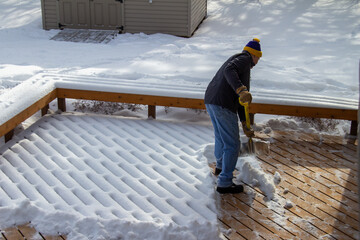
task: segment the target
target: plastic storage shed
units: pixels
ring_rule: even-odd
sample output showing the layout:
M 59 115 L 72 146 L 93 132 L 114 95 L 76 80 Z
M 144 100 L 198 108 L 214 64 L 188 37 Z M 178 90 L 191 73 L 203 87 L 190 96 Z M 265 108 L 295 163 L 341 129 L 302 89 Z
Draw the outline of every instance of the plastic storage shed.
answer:
M 118 30 L 123 33 L 137 33 L 142 32 L 147 34 L 160 33 L 170 34 L 179 36 L 190 37 L 194 32 L 206 16 L 207 12 L 207 0 L 41 0 L 43 27 L 45 29 L 71 28 L 86 29 L 95 29 Z

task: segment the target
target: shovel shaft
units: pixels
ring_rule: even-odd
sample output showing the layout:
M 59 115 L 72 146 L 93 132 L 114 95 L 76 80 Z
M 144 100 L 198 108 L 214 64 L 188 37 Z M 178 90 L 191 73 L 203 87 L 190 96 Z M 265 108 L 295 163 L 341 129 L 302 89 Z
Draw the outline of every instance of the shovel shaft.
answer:
M 244 106 L 243 104 L 245 111 L 246 121 L 246 125 L 249 130 L 251 126 L 250 125 L 250 120 L 249 109 L 248 104 L 247 102 Z
M 239 98 L 239 103 L 244 107 L 245 111 L 246 123 L 246 127 L 250 129 L 251 125 L 250 127 L 250 121 L 249 108 L 249 104 L 247 103 L 241 102 Z
M 245 111 L 246 125 L 246 126 L 249 130 L 251 126 L 250 121 L 249 109 L 249 105 L 248 103 L 244 103 L 240 101 L 240 100 L 239 98 L 239 103 L 243 106 Z M 249 137 L 248 143 L 249 151 L 250 153 L 254 153 L 254 147 L 252 139 L 252 137 Z

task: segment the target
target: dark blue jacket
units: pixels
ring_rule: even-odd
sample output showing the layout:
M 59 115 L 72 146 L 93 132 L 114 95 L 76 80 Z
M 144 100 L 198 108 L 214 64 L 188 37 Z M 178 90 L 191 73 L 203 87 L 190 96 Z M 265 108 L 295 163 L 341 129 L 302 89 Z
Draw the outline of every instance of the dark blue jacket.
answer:
M 212 104 L 216 105 L 221 106 L 230 110 L 235 113 L 239 112 L 238 113 L 241 121 L 245 121 L 244 109 L 239 103 L 238 99 L 239 97 L 235 91 L 240 87 L 245 85 L 250 92 L 250 71 L 253 65 L 253 61 L 250 53 L 243 51 L 242 53 L 236 54 L 231 57 L 223 64 L 207 87 L 205 94 L 205 104 Z

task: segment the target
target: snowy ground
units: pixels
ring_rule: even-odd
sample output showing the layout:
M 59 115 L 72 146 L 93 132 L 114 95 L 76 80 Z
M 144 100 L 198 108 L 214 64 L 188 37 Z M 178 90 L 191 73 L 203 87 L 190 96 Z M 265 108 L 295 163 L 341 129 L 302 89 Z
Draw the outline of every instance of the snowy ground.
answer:
M 280 98 L 285 94 L 303 94 L 359 100 L 360 16 L 360 3 L 356 0 L 331 1 L 327 0 L 298 1 L 292 0 L 245 0 L 241 1 L 225 0 L 208 0 L 208 16 L 192 38 L 183 38 L 161 34 L 148 35 L 142 34 L 127 34 L 119 35 L 108 44 L 69 43 L 50 40 L 60 30 L 42 31 L 40 0 L 21 1 L 17 0 L 2 0 L 0 4 L 0 44 L 2 48 L 0 52 L 0 93 L 4 94 L 37 73 L 51 73 L 122 79 L 137 82 L 152 81 L 157 84 L 168 86 L 175 84 L 189 87 L 193 86 L 205 88 L 221 64 L 231 55 L 241 50 L 246 43 L 254 37 L 260 38 L 264 56 L 253 70 L 251 87 L 255 91 L 271 93 L 276 98 Z M 1 215 L 17 221 L 24 217 L 24 208 L 36 216 L 49 214 L 48 207 L 58 210 L 65 207 L 61 205 L 51 204 L 53 200 L 36 199 L 32 202 L 18 192 L 9 190 L 6 194 L 14 197 L 9 199 L 1 198 L 0 207 Z M 327 122 L 322 123 L 325 127 L 320 130 L 307 123 L 291 118 L 257 115 L 256 120 L 259 129 L 270 131 L 276 128 L 309 131 L 323 131 L 333 134 L 345 134 L 351 125 L 346 121 L 339 121 L 333 128 L 329 128 Z M 157 113 L 158 118 L 163 120 L 201 124 L 211 128 L 208 116 L 204 113 L 200 113 L 183 109 L 161 109 Z M 74 221 L 67 225 L 67 233 L 72 229 L 77 229 L 72 234 L 94 235 L 100 237 L 110 233 L 112 229 L 104 229 L 100 219 L 92 216 L 74 228 Z M 20 171 L 25 179 L 29 170 L 47 175 L 40 165 L 31 166 L 27 165 L 8 166 L 2 157 L 0 164 L 2 172 Z M 264 176 L 256 162 L 245 164 L 245 159 L 239 167 L 249 174 L 241 179 L 252 181 L 254 177 L 262 177 L 264 183 L 275 176 Z M 205 215 L 210 219 L 208 223 L 213 224 L 215 210 L 211 202 L 212 186 L 208 185 L 209 196 L 198 193 L 192 199 L 198 199 L 196 196 L 210 197 L 209 210 Z M 27 181 L 35 187 L 29 193 L 29 198 L 38 192 L 44 190 L 39 178 L 28 177 Z M 211 139 L 201 147 L 199 143 L 190 152 L 202 149 L 207 161 L 211 161 Z M 134 111 L 117 111 L 115 115 L 145 118 L 146 109 Z M 57 231 L 56 220 L 37 218 L 40 227 L 42 221 L 46 220 L 50 229 Z M 147 229 L 142 223 L 136 222 L 127 229 L 130 237 L 133 229 Z M 200 174 L 204 185 L 209 177 L 209 168 L 201 168 Z M 2 176 L 0 182 L 2 187 L 11 181 L 21 188 L 17 178 L 9 180 Z M 268 195 L 274 192 L 274 184 L 267 186 L 259 184 Z M 188 144 L 177 143 L 175 147 L 188 154 Z M 154 221 L 149 226 L 168 224 L 165 217 L 158 222 Z M 164 239 L 178 230 L 174 225 L 171 231 L 164 231 Z M 62 143 L 68 132 L 57 135 L 57 140 Z M 34 153 L 34 158 L 41 161 L 42 153 Z M 190 161 L 199 161 L 198 155 L 191 155 Z M 187 226 L 188 233 L 194 234 L 195 228 Z M 103 145 L 95 143 L 94 148 L 100 151 Z M 50 186 L 56 192 L 58 185 L 52 182 Z M 95 233 L 83 225 L 94 226 Z M 13 145 L 15 154 L 21 145 Z M 39 116 L 35 116 L 28 123 L 34 122 Z M 173 147 L 161 149 L 171 152 Z M 71 110 L 75 107 L 70 103 L 68 109 Z M 124 233 L 113 232 L 117 237 Z M 148 124 L 157 122 L 143 120 Z M 30 147 L 27 151 L 33 152 L 34 148 Z M 48 215 L 57 218 L 62 214 L 57 215 Z M 63 200 L 72 202 L 72 198 Z M 174 210 L 169 215 L 177 214 Z M 32 159 L 24 157 L 27 162 Z M 80 206 L 74 203 L 71 207 Z M 57 145 L 51 141 L 49 145 Z M 190 176 L 196 178 L 196 173 Z M 151 202 L 151 196 L 146 199 Z M 19 156 L 26 156 L 26 152 Z M 136 211 L 133 207 L 129 211 Z M 211 131 L 205 133 L 212 135 Z

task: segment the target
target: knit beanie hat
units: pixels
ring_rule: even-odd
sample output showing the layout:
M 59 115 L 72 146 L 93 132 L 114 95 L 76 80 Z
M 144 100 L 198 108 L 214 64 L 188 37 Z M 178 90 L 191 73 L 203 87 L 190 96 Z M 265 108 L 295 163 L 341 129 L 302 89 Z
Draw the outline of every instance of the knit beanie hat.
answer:
M 245 50 L 249 52 L 251 54 L 256 56 L 260 58 L 261 57 L 262 57 L 261 47 L 259 42 L 261 41 L 257 38 L 254 38 L 251 42 L 250 40 L 246 46 L 245 46 L 243 50 Z

